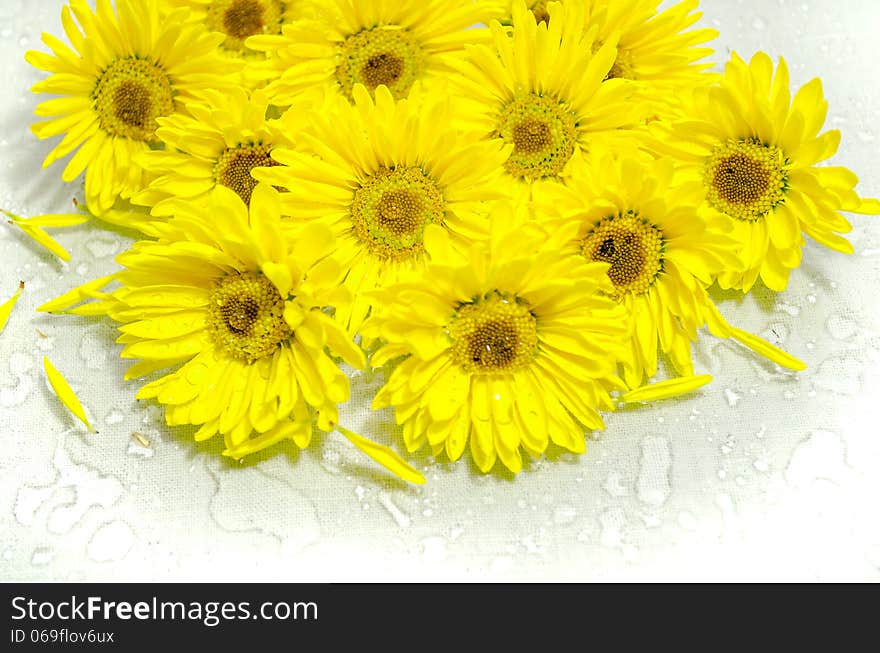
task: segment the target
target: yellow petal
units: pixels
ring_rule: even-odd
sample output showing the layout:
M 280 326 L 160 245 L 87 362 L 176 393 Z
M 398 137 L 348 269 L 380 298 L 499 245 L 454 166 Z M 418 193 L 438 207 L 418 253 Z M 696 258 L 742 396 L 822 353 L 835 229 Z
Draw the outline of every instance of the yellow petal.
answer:
M 115 273 L 88 282 L 76 287 L 65 293 L 39 306 L 36 310 L 40 312 L 63 312 L 72 306 L 95 296 L 95 293 L 115 279 Z
M 52 364 L 47 357 L 44 356 L 44 366 L 47 377 L 54 391 L 66 408 L 75 416 L 86 425 L 91 432 L 96 432 L 90 423 L 81 404 L 67 382 L 57 369 Z
M 24 282 L 20 281 L 18 289 L 11 298 L 0 305 L 0 332 L 2 332 L 6 325 L 10 316 L 12 310 L 21 295 L 24 288 Z
M 61 245 L 45 232 L 42 228 L 17 221 L 13 222 L 24 233 L 53 254 L 65 261 L 69 261 L 71 257 L 69 253 Z
M 407 463 L 401 456 L 391 449 L 367 439 L 337 424 L 336 429 L 353 443 L 359 449 L 365 454 L 403 480 L 417 484 L 422 484 L 426 482 L 422 474 Z
M 682 395 L 697 389 L 709 383 L 712 379 L 711 375 L 696 375 L 687 377 L 681 377 L 644 386 L 626 393 L 619 399 L 626 403 L 632 403 L 664 399 Z
M 74 226 L 85 223 L 89 220 L 89 216 L 82 213 L 73 213 L 69 214 L 46 214 L 28 218 L 13 219 L 19 225 L 24 224 L 36 227 L 63 227 Z
M 747 347 L 783 367 L 796 371 L 801 371 L 806 369 L 806 364 L 788 353 L 757 336 L 730 325 L 731 337 Z

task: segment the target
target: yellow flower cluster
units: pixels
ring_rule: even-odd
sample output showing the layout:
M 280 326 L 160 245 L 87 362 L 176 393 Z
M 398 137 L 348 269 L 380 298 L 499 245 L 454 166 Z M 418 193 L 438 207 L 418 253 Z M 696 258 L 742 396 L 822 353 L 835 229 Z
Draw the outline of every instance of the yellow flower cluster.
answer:
M 837 251 L 851 252 L 844 212 L 880 214 L 880 202 L 858 196 L 852 171 L 821 164 L 837 151 L 840 134 L 822 130 L 827 106 L 818 79 L 791 95 L 786 64 L 759 52 L 748 63 L 734 53 L 722 73 L 711 71 L 713 29 L 699 28 L 698 0 L 684 0 L 662 10 L 657 0 L 118 0 L 72 0 L 61 12 L 68 43 L 44 33 L 50 52 L 28 51 L 27 61 L 50 74 L 33 91 L 56 95 L 36 106 L 38 138 L 62 136 L 44 165 L 71 155 L 61 176 L 70 183 L 84 173 L 85 210 L 100 221 L 135 228 L 143 237 L 117 258 L 120 271 L 70 291 L 40 308 L 44 311 L 108 316 L 118 324 L 122 358 L 134 359 L 126 378 L 151 377 L 136 396 L 163 404 L 168 425 L 196 425 L 195 439 L 222 437 L 228 455 L 240 458 L 286 439 L 306 448 L 315 428 L 344 433 L 361 450 L 407 481 L 425 480 L 400 455 L 339 425 L 338 406 L 349 400 L 349 379 L 340 364 L 381 370 L 386 381 L 373 399 L 373 409 L 392 408 L 408 452 L 427 445 L 435 456 L 458 460 L 466 450 L 482 473 L 500 464 L 515 474 L 551 445 L 583 453 L 588 432 L 604 428 L 602 414 L 626 402 L 652 401 L 694 390 L 711 380 L 694 369 L 691 347 L 703 327 L 794 371 L 805 368 L 795 357 L 728 323 L 707 293 L 711 285 L 748 292 L 758 281 L 780 293 L 800 261 L 806 236 Z M 41 228 L 76 223 L 76 216 L 14 217 L 13 223 L 63 251 Z M 672 378 L 655 381 L 664 359 Z

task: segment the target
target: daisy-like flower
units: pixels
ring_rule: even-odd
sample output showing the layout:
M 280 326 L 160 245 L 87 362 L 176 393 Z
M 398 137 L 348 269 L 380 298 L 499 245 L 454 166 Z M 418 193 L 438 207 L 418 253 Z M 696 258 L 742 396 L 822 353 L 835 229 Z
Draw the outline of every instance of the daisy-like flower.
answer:
M 422 277 L 376 291 L 375 313 L 364 326 L 364 333 L 386 342 L 371 358 L 373 367 L 403 357 L 373 401 L 373 409 L 394 406 L 407 448 L 413 452 L 428 442 L 435 456 L 445 451 L 450 460 L 458 460 L 468 444 L 474 461 L 481 471 L 488 472 L 499 459 L 512 473 L 523 469 L 521 450 L 538 458 L 551 442 L 572 452 L 585 452 L 585 431 L 604 428 L 599 411 L 615 408 L 608 390 L 625 388 L 616 375 L 618 361 L 628 356 L 628 333 L 622 307 L 607 296 L 614 290 L 606 274 L 607 264 L 586 262 L 582 257 L 561 254 L 559 238 L 522 221 L 505 201 L 494 208 L 492 239 L 475 244 L 465 256 L 457 256 L 437 228 L 429 228 L 430 264 Z
M 230 188 L 248 205 L 257 182 L 250 172 L 255 167 L 277 165 L 270 155 L 275 146 L 291 144 L 274 121 L 266 120 L 268 100 L 261 92 L 255 91 L 250 99 L 244 89 L 236 89 L 228 93 L 206 92 L 205 101 L 188 105 L 186 112 L 158 119 L 157 137 L 165 144 L 165 150 L 150 150 L 139 156 L 138 161 L 150 174 L 150 185 L 132 198 L 135 203 L 152 207 L 152 214 L 158 216 L 172 216 L 183 205 L 203 205 L 212 189 L 218 185 Z
M 501 196 L 492 186 L 507 152 L 500 140 L 487 141 L 458 132 L 451 124 L 451 107 L 444 98 L 420 94 L 396 102 L 387 87 L 377 87 L 374 100 L 362 85 L 355 86 L 353 106 L 344 98 L 329 97 L 329 105 L 297 133 L 297 149 L 275 148 L 272 157 L 283 165 L 253 171 L 260 180 L 289 190 L 282 194 L 283 213 L 296 225 L 318 222 L 330 226 L 337 240 L 336 258 L 343 265 L 345 284 L 355 295 L 351 304 L 337 307 L 336 318 L 355 333 L 370 309 L 370 299 L 363 292 L 396 281 L 400 275 L 424 265 L 424 235 L 427 225 L 436 224 L 448 232 L 454 245 L 463 250 L 473 238 L 485 237 L 487 225 L 483 203 Z M 282 125 L 300 118 L 289 110 L 282 119 Z
M 238 458 L 290 438 L 301 448 L 309 444 L 315 415 L 319 429 L 332 430 L 337 422 L 337 404 L 349 399 L 349 381 L 324 348 L 356 367 L 364 366 L 364 354 L 325 310 L 340 299 L 337 264 L 330 256 L 335 244 L 329 229 L 316 224 L 302 231 L 297 241 L 288 246 L 280 231 L 278 192 L 261 184 L 252 193 L 250 212 L 235 192 L 219 185 L 211 194 L 209 204 L 197 213 L 182 213 L 160 227 L 158 241 L 141 241 L 117 258 L 125 268 L 114 276 L 121 286 L 105 300 L 107 313 L 120 324 L 123 358 L 141 359 L 127 371 L 126 379 L 182 364 L 179 368 L 140 388 L 138 399 L 154 398 L 164 406 L 168 425 L 197 424 L 196 441 L 223 434 L 226 446 L 225 454 Z
M 607 74 L 607 78 L 622 78 L 650 83 L 660 96 L 661 86 L 669 90 L 674 87 L 685 88 L 704 83 L 707 76 L 703 74 L 712 64 L 699 62 L 714 52 L 704 44 L 718 36 L 717 30 L 706 28 L 689 29 L 703 16 L 698 10 L 699 0 L 683 0 L 658 12 L 660 0 L 582 0 L 588 27 L 597 29 L 596 37 L 599 44 L 619 34 L 617 56 L 613 65 Z M 529 0 L 528 7 L 537 22 L 549 21 L 549 0 Z M 512 16 L 512 2 L 507 9 L 507 17 Z
M 704 215 L 699 212 L 701 197 L 698 184 L 676 184 L 674 164 L 668 159 L 653 160 L 629 155 L 618 160 L 608 153 L 589 162 L 577 161 L 575 174 L 553 199 L 558 211 L 565 215 L 558 224 L 561 230 L 573 225 L 577 232 L 562 251 L 580 255 L 588 261 L 609 263 L 607 275 L 614 288 L 610 296 L 625 307 L 632 324 L 632 359 L 623 362 L 624 378 L 632 389 L 657 373 L 658 354 L 667 354 L 678 374 L 687 377 L 694 375 L 691 348 L 700 328 L 706 325 L 715 337 L 735 338 L 782 366 L 803 370 L 804 364 L 769 343 L 728 325 L 706 292 L 719 270 L 736 264 L 736 242 L 730 237 L 728 221 L 721 215 Z
M 851 226 L 840 211 L 870 214 L 880 214 L 880 201 L 860 198 L 854 190 L 858 178 L 845 167 L 817 165 L 834 155 L 840 142 L 840 131 L 830 130 L 820 134 L 828 110 L 818 78 L 811 81 L 790 97 L 788 68 L 782 58 L 775 70 L 769 55 L 758 53 L 747 63 L 734 53 L 718 86 L 696 91 L 685 107 L 686 117 L 668 127 L 659 123 L 654 128 L 659 137 L 657 147 L 681 160 L 688 175 L 701 182 L 705 209 L 727 216 L 733 228 L 733 236 L 739 246 L 739 266 L 724 270 L 718 277 L 720 286 L 748 291 L 760 276 L 765 285 L 776 292 L 786 288 L 790 271 L 801 263 L 804 234 L 839 252 L 852 253 L 852 245 L 838 234 L 850 232 Z
M 44 167 L 77 150 L 64 169 L 62 179 L 70 182 L 85 170 L 85 195 L 89 210 L 98 215 L 108 211 L 119 196 L 126 198 L 141 189 L 143 170 L 134 162 L 138 154 L 158 144 L 156 136 L 157 119 L 180 110 L 206 88 L 224 89 L 234 85 L 228 76 L 230 68 L 215 52 L 219 37 L 182 25 L 185 9 L 160 19 L 158 3 L 127 0 L 117 0 L 115 12 L 109 0 L 98 0 L 95 12 L 82 0 L 72 0 L 71 4 L 62 8 L 62 23 L 73 50 L 54 36 L 44 33 L 43 40 L 55 54 L 29 50 L 25 59 L 35 67 L 53 74 L 33 87 L 34 92 L 57 94 L 63 96 L 45 101 L 36 108 L 36 115 L 50 118 L 31 127 L 40 139 L 66 134 L 44 161 Z
M 217 45 L 218 53 L 235 64 L 244 61 L 245 66 L 241 68 L 238 80 L 242 87 L 252 89 L 263 85 L 266 79 L 258 73 L 258 63 L 265 61 L 265 53 L 249 49 L 245 43 L 249 37 L 257 35 L 280 35 L 284 25 L 312 14 L 304 9 L 306 3 L 302 0 L 161 0 L 169 10 L 183 7 L 189 10 L 188 22 L 198 28 L 223 35 L 223 40 Z
M 171 8 L 187 7 L 190 11 L 189 20 L 203 25 L 210 31 L 224 34 L 224 39 L 220 45 L 226 54 L 232 57 L 246 57 L 257 54 L 245 46 L 246 39 L 255 35 L 281 35 L 283 25 L 289 23 L 302 16 L 301 8 L 304 0 L 163 0 Z
M 486 29 L 468 29 L 485 21 L 492 11 L 470 0 L 326 0 L 310 3 L 316 18 L 285 25 L 281 36 L 254 36 L 247 40 L 247 47 L 267 53 L 265 77 L 271 80 L 266 89 L 275 105 L 288 106 L 304 91 L 319 87 L 352 99 L 354 87 L 361 83 L 371 91 L 380 85 L 386 85 L 396 98 L 404 98 L 417 80 L 429 82 L 450 72 L 449 61 L 461 55 L 465 45 L 485 39 Z
M 616 58 L 616 40 L 610 38 L 593 54 L 594 41 L 592 33 L 585 30 L 583 2 L 576 0 L 549 4 L 550 21 L 538 24 L 522 0 L 517 0 L 513 8 L 513 37 L 497 20 L 490 23 L 494 44 L 469 48 L 467 60 L 458 65 L 459 73 L 452 80 L 462 88 L 463 113 L 461 123 L 484 134 L 488 138 L 501 138 L 514 148 L 504 166 L 509 192 L 514 195 L 539 191 L 542 184 L 559 182 L 573 154 L 577 151 L 608 148 L 619 145 L 624 135 L 644 117 L 642 107 L 632 100 L 632 86 L 627 80 L 615 79 L 603 83 Z

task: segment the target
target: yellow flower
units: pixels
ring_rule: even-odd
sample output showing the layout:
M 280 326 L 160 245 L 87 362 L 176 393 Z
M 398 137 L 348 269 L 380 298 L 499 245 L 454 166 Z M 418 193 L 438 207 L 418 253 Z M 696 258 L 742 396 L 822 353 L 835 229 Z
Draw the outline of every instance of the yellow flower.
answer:
M 224 89 L 232 84 L 228 75 L 230 68 L 214 51 L 220 36 L 205 34 L 181 25 L 183 13 L 175 12 L 160 21 L 158 3 L 127 0 L 116 1 L 117 14 L 109 0 L 98 0 L 96 12 L 83 0 L 73 0 L 62 9 L 62 23 L 73 49 L 52 35 L 44 33 L 43 40 L 55 54 L 29 50 L 25 59 L 35 67 L 53 74 L 33 87 L 34 92 L 56 94 L 62 96 L 45 101 L 36 108 L 36 115 L 50 119 L 32 125 L 33 132 L 41 139 L 66 134 L 44 161 L 44 167 L 77 150 L 64 169 L 62 179 L 70 182 L 85 170 L 85 194 L 89 210 L 98 215 L 110 209 L 117 197 L 127 198 L 141 188 L 143 171 L 134 161 L 138 154 L 156 144 L 157 119 L 179 110 L 205 88 Z
M 337 423 L 337 404 L 348 400 L 350 384 L 324 348 L 356 367 L 364 366 L 363 354 L 324 309 L 339 300 L 337 263 L 330 257 L 335 245 L 330 230 L 314 224 L 288 247 L 280 231 L 278 192 L 261 184 L 253 191 L 250 213 L 236 193 L 222 186 L 213 189 L 206 210 L 179 213 L 172 221 L 159 225 L 159 241 L 141 241 L 117 259 L 126 268 L 114 276 L 123 286 L 112 294 L 106 313 L 121 324 L 122 358 L 140 359 L 126 374 L 128 379 L 180 364 L 179 368 L 140 388 L 137 398 L 154 398 L 164 406 L 168 425 L 192 424 L 201 426 L 194 437 L 201 441 L 220 433 L 225 437 L 227 455 L 238 458 L 289 438 L 302 448 L 309 444 L 315 412 L 319 428 L 330 431 Z
M 880 214 L 880 201 L 860 198 L 854 190 L 858 178 L 847 168 L 817 165 L 836 153 L 841 133 L 835 129 L 820 134 L 828 110 L 819 79 L 812 80 L 790 98 L 788 68 L 781 58 L 776 71 L 768 54 L 757 53 L 748 64 L 734 53 L 719 86 L 697 91 L 686 107 L 686 118 L 668 128 L 658 123 L 654 128 L 659 136 L 658 148 L 679 158 L 690 177 L 701 182 L 705 210 L 728 216 L 739 248 L 740 264 L 719 274 L 719 285 L 749 291 L 759 276 L 768 287 L 779 292 L 786 289 L 789 273 L 801 263 L 804 234 L 839 252 L 852 253 L 852 245 L 838 234 L 850 232 L 851 226 L 840 211 Z
M 451 124 L 450 104 L 436 95 L 416 95 L 396 102 L 387 87 L 376 88 L 375 101 L 362 85 L 354 90 L 355 106 L 340 97 L 329 98 L 328 106 L 316 112 L 311 123 L 297 132 L 297 150 L 277 148 L 272 157 L 284 165 L 254 171 L 260 180 L 289 190 L 281 195 L 283 213 L 297 225 L 318 222 L 329 226 L 338 240 L 336 256 L 344 268 L 345 284 L 354 296 L 351 305 L 337 306 L 336 317 L 354 333 L 370 310 L 370 298 L 363 292 L 396 281 L 401 275 L 424 264 L 424 231 L 429 224 L 437 224 L 449 233 L 454 246 L 464 249 L 473 238 L 485 237 L 487 224 L 482 203 L 500 196 L 492 186 L 506 153 L 500 140 L 485 141 L 459 133 Z M 282 118 L 282 126 L 301 118 L 293 109 Z
M 224 39 L 216 46 L 220 55 L 234 63 L 243 61 L 247 64 L 240 69 L 239 82 L 243 88 L 255 88 L 263 85 L 265 80 L 258 73 L 256 63 L 265 61 L 265 53 L 249 49 L 245 43 L 248 38 L 255 35 L 281 35 L 283 26 L 311 13 L 303 10 L 305 3 L 301 0 L 162 0 L 169 10 L 183 7 L 189 10 L 188 23 L 210 32 L 222 34 Z
M 261 92 L 255 91 L 250 99 L 242 88 L 227 93 L 205 92 L 205 102 L 188 105 L 187 112 L 158 119 L 157 137 L 165 144 L 166 150 L 150 150 L 139 156 L 138 161 L 151 175 L 149 186 L 135 196 L 132 201 L 152 208 L 152 215 L 171 216 L 183 205 L 197 206 L 203 204 L 215 186 L 221 185 L 231 189 L 248 205 L 257 182 L 250 173 L 254 167 L 278 165 L 269 157 L 276 145 L 289 143 L 274 121 L 267 121 L 266 116 L 268 101 Z
M 537 24 L 522 0 L 514 4 L 512 39 L 508 29 L 495 20 L 490 23 L 494 44 L 469 48 L 467 60 L 458 65 L 459 73 L 452 81 L 462 87 L 462 124 L 491 138 L 500 137 L 514 148 L 503 168 L 510 194 L 538 192 L 541 184 L 558 183 L 574 153 L 582 150 L 613 149 L 632 135 L 627 128 L 634 127 L 644 116 L 644 108 L 632 100 L 633 86 L 628 80 L 616 79 L 602 83 L 616 59 L 616 40 L 610 38 L 593 54 L 593 33 L 584 29 L 583 2 L 550 3 L 550 22 Z
M 493 239 L 475 244 L 466 256 L 456 256 L 440 229 L 428 228 L 428 248 L 432 260 L 423 276 L 375 292 L 374 314 L 363 327 L 364 334 L 386 341 L 371 359 L 374 367 L 404 356 L 374 399 L 373 409 L 394 406 L 407 448 L 414 452 L 427 442 L 436 456 L 445 451 L 450 460 L 458 460 L 469 442 L 472 458 L 481 471 L 488 472 L 498 459 L 515 474 L 523 468 L 521 450 L 538 458 L 552 442 L 572 452 L 585 452 L 585 431 L 604 428 L 599 411 L 615 408 L 608 390 L 626 388 L 616 376 L 618 362 L 629 355 L 626 322 L 621 307 L 597 291 L 613 292 L 604 263 L 588 263 L 581 257 L 561 254 L 561 233 L 551 234 L 523 221 L 506 202 L 493 211 Z
M 668 93 L 711 82 L 715 76 L 704 73 L 712 63 L 700 63 L 701 59 L 711 55 L 713 50 L 703 45 L 717 37 L 718 31 L 708 28 L 689 29 L 703 16 L 698 10 L 699 0 L 683 0 L 659 12 L 660 0 L 593 0 L 583 3 L 587 29 L 596 29 L 597 45 L 618 38 L 617 56 L 606 78 L 623 78 L 643 83 L 639 87 L 646 99 L 662 106 Z M 527 4 L 537 23 L 549 20 L 548 0 L 529 0 Z M 510 20 L 514 3 L 509 2 L 504 15 Z
M 609 263 L 607 274 L 614 288 L 610 295 L 625 308 L 632 323 L 632 359 L 624 362 L 624 379 L 634 389 L 657 373 L 658 354 L 667 354 L 679 376 L 694 376 L 691 345 L 704 325 L 717 337 L 734 337 L 781 365 L 803 370 L 803 364 L 756 336 L 737 338 L 740 331 L 729 326 L 705 291 L 720 270 L 736 264 L 736 243 L 729 235 L 730 226 L 722 215 L 703 216 L 698 210 L 701 198 L 699 185 L 675 183 L 675 168 L 669 159 L 653 160 L 626 155 L 619 160 L 609 154 L 586 162 L 578 160 L 569 184 L 552 199 L 564 218 L 549 229 L 575 227 L 575 237 L 566 244 L 563 252 L 581 255 L 588 261 Z
M 301 16 L 302 0 L 164 0 L 170 8 L 186 7 L 190 10 L 189 21 L 199 23 L 211 31 L 223 34 L 224 39 L 220 45 L 225 53 L 232 57 L 245 57 L 256 54 L 245 46 L 246 39 L 255 35 L 281 35 L 283 25 L 293 21 Z
M 430 81 L 450 73 L 449 60 L 460 56 L 465 45 L 485 39 L 485 29 L 467 29 L 485 20 L 491 12 L 470 0 L 327 0 L 309 3 L 317 17 L 284 26 L 282 36 L 254 36 L 247 40 L 247 47 L 267 53 L 264 75 L 270 82 L 266 89 L 275 105 L 288 106 L 304 91 L 320 88 L 352 98 L 355 85 L 363 83 L 371 92 L 379 85 L 387 85 L 396 98 L 405 98 L 414 82 L 421 80 Z

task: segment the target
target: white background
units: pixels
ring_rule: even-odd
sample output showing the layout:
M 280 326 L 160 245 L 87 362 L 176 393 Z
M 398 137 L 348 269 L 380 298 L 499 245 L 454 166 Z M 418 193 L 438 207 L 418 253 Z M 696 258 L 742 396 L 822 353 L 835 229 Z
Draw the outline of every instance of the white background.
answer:
M 739 347 L 706 337 L 697 348 L 697 369 L 715 375 L 715 382 L 692 398 L 616 413 L 582 458 L 557 454 L 515 477 L 478 474 L 471 463 L 438 464 L 421 454 L 413 459 L 430 481 L 421 489 L 394 482 L 336 434 L 320 438 L 304 453 L 291 448 L 239 464 L 219 457 L 219 443 L 193 444 L 189 431 L 164 428 L 159 408 L 134 402 L 135 385 L 124 383 L 113 326 L 100 320 L 40 315 L 32 309 L 62 291 L 115 269 L 113 258 L 129 244 L 126 236 L 87 226 L 54 233 L 75 256 L 69 265 L 60 263 L 5 224 L 0 225 L 0 301 L 10 296 L 22 278 L 28 286 L 0 341 L 0 580 L 370 580 L 880 580 L 880 525 L 878 519 L 880 444 L 876 427 L 880 350 L 880 223 L 873 217 L 853 216 L 855 255 L 847 257 L 808 244 L 803 267 L 793 273 L 788 291 L 777 296 L 758 292 L 744 299 L 723 298 L 722 310 L 731 321 L 780 344 L 810 364 L 804 374 L 784 374 Z M 705 23 L 719 29 L 716 61 L 734 49 L 747 58 L 758 49 L 787 57 L 795 86 L 820 75 L 831 105 L 827 127 L 843 130 L 842 147 L 833 161 L 859 173 L 862 195 L 880 196 L 880 166 L 876 157 L 880 100 L 876 45 L 880 3 L 869 0 L 744 1 L 704 0 Z M 41 172 L 40 163 L 52 144 L 37 141 L 27 129 L 37 99 L 27 89 L 43 75 L 24 64 L 23 51 L 38 47 L 42 29 L 60 36 L 60 0 L 1 0 L 0 54 L 4 100 L 0 105 L 0 206 L 26 215 L 67 210 L 79 186 L 60 182 L 61 164 Z M 397 444 L 389 413 L 368 414 L 366 398 L 382 379 L 362 375 L 354 378 L 356 398 L 343 412 L 343 423 L 384 442 Z M 45 383 L 41 361 L 46 353 L 72 383 L 101 433 L 86 434 L 61 407 Z M 150 438 L 149 450 L 131 440 L 135 430 Z

